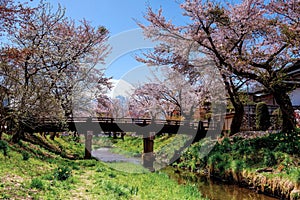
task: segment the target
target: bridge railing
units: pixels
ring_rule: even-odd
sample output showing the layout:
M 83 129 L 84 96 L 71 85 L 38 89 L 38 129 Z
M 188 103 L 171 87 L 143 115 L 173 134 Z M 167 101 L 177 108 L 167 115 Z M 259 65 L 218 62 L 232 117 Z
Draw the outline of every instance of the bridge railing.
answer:
M 121 118 L 99 117 L 74 117 L 68 119 L 67 122 L 70 126 L 70 123 L 84 123 L 88 122 L 93 123 L 97 123 L 118 124 L 131 124 L 146 125 L 154 123 L 156 124 L 160 124 L 166 126 L 183 126 L 192 128 L 197 129 L 200 125 L 203 129 L 207 130 L 210 129 L 214 129 L 219 125 L 218 122 L 210 121 L 207 120 L 199 122 L 200 121 L 186 120 L 167 120 L 161 119 L 139 118 Z M 59 124 L 60 122 L 52 119 L 48 119 L 46 118 L 42 120 L 44 124 L 41 124 L 41 126 L 45 126 Z
M 69 122 L 88 122 L 86 121 L 93 122 L 112 123 L 121 123 L 140 124 L 149 124 L 154 123 L 158 124 L 171 125 L 185 125 L 189 124 L 193 126 L 198 123 L 195 122 L 191 122 L 186 120 L 170 120 L 158 119 L 142 118 L 116 118 L 96 117 L 74 117 L 67 120 Z

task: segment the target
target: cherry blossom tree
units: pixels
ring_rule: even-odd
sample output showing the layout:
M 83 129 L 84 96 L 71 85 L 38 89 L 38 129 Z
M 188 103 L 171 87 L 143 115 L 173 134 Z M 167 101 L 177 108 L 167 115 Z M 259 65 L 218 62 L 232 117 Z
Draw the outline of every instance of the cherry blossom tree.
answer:
M 244 110 L 244 106 L 241 100 L 239 95 L 240 89 L 244 86 L 248 79 L 244 79 L 233 74 L 227 71 L 222 70 L 220 67 L 214 67 L 218 65 L 218 63 L 208 59 L 202 55 L 198 56 L 192 55 L 200 51 L 189 41 L 184 41 L 177 45 L 181 38 L 176 38 L 175 40 L 171 39 L 170 41 L 166 42 L 160 46 L 156 47 L 154 52 L 149 52 L 142 54 L 146 57 L 137 57 L 137 60 L 146 63 L 150 65 L 171 65 L 174 69 L 182 74 L 187 76 L 192 85 L 199 80 L 204 73 L 208 73 L 205 75 L 212 75 L 211 71 L 206 69 L 211 68 L 210 70 L 220 69 L 218 71 L 214 71 L 214 75 L 217 75 L 216 79 L 221 77 L 223 81 L 230 100 L 235 110 L 235 114 L 233 119 L 233 123 L 231 123 L 231 134 L 234 134 L 240 131 L 240 128 L 243 120 Z M 215 85 L 212 81 L 210 85 Z M 174 41 L 177 40 L 177 43 Z
M 15 142 L 24 137 L 24 126 L 34 126 L 33 121 L 38 125 L 40 121 L 38 119 L 45 117 L 61 121 L 71 114 L 74 97 L 78 97 L 74 92 L 81 88 L 81 91 L 93 90 L 94 93 L 99 93 L 104 87 L 109 86 L 109 79 L 104 76 L 102 71 L 94 69 L 97 63 L 102 62 L 108 51 L 108 47 L 105 43 L 108 36 L 108 31 L 103 27 L 92 27 L 88 22 L 84 20 L 77 24 L 72 20 L 64 16 L 64 9 L 60 7 L 54 12 L 50 4 L 41 2 L 35 10 L 28 16 L 20 16 L 19 25 L 11 27 L 9 40 L 10 44 L 1 48 L 1 62 L 6 64 L 2 66 L 1 73 L 1 77 L 9 87 L 13 96 L 13 101 L 11 105 L 13 111 L 11 114 L 15 122 L 16 129 L 13 139 Z
M 32 12 L 34 8 L 32 8 L 26 7 L 26 3 L 23 4 L 17 3 L 11 0 L 0 0 L 0 38 L 1 36 L 0 44 L 1 46 L 5 44 L 5 40 L 2 40 L 5 36 L 6 35 L 10 33 L 11 28 L 17 24 L 18 24 L 20 15 L 21 16 L 27 16 Z M 1 98 L 0 103 L 1 103 L 0 108 L 0 124 L 1 128 L 0 132 L 7 124 L 6 123 L 9 117 L 7 115 L 7 109 L 4 109 L 3 105 L 2 105 L 4 98 L 8 97 L 9 93 L 7 85 L 3 84 L 7 81 L 1 76 L 2 72 L 0 75 L 1 78 L 0 83 L 0 94 Z M 0 68 L 0 69 L 5 68 L 6 68 L 6 63 L 4 63 L 0 62 L 1 67 Z M 1 138 L 1 132 L 0 134 L 0 140 Z
M 190 65 L 187 52 L 194 51 L 202 54 L 214 61 L 220 72 L 228 89 L 233 86 L 229 78 L 234 75 L 246 79 L 251 79 L 260 83 L 273 95 L 283 114 L 283 131 L 289 132 L 294 130 L 295 126 L 295 120 L 292 105 L 288 95 L 291 86 L 284 82 L 290 67 L 299 60 L 299 11 L 300 3 L 298 0 L 286 1 L 272 1 L 268 2 L 261 0 L 246 0 L 232 4 L 227 3 L 225 4 L 207 1 L 197 0 L 187 0 L 180 4 L 188 23 L 181 25 L 176 25 L 166 19 L 163 15 L 162 8 L 156 13 L 149 7 L 145 18 L 151 23 L 148 25 L 139 24 L 144 30 L 145 36 L 162 42 L 148 58 L 172 64 L 177 64 L 178 68 L 185 72 L 194 69 L 194 65 Z
M 20 4 L 22 3 L 16 3 L 12 0 L 0 0 L 0 36 L 6 32 L 10 32 L 10 28 L 16 25 L 19 21 L 19 17 L 22 16 L 30 15 L 34 9 L 35 8 L 30 8 L 26 6 L 26 3 Z
M 152 119 L 159 118 L 166 118 L 168 111 L 174 109 L 174 106 L 169 104 L 162 99 L 162 94 L 164 94 L 167 89 L 167 88 L 160 84 L 156 83 L 146 83 L 136 88 L 131 96 L 130 95 L 129 102 L 129 112 L 131 117 L 134 118 L 148 118 Z
M 107 95 L 103 94 L 98 95 L 96 112 L 99 117 L 117 118 L 121 118 L 128 117 L 129 113 L 128 108 L 128 102 L 126 98 L 127 97 L 119 96 L 115 97 L 117 98 L 112 98 Z
M 207 78 L 208 77 L 204 78 L 196 84 L 197 83 L 192 84 L 186 80 L 186 77 L 174 70 L 166 66 L 161 72 L 159 77 L 155 75 L 151 78 L 149 78 L 150 83 L 147 83 L 137 88 L 134 92 L 130 99 L 131 113 L 138 113 L 138 116 L 147 116 L 151 118 L 166 118 L 170 117 L 171 113 L 177 110 L 179 116 L 186 120 L 193 120 L 195 113 L 200 106 L 207 102 L 211 101 L 212 97 L 211 93 L 209 91 L 209 87 L 211 87 L 211 79 Z

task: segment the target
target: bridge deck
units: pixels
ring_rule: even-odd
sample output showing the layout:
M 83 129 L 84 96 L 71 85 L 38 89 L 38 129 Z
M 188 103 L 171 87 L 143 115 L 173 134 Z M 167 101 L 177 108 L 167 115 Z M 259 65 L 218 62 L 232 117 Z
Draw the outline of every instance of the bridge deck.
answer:
M 38 120 L 43 122 L 35 127 L 28 127 L 26 128 L 28 132 L 51 132 L 74 131 L 80 133 L 86 133 L 86 131 L 93 131 L 94 133 L 121 132 L 135 132 L 138 134 L 144 134 L 154 132 L 157 134 L 164 133 L 170 133 L 174 134 L 179 133 L 185 133 L 185 134 L 197 132 L 201 132 L 206 131 L 210 129 L 216 129 L 218 124 L 211 121 L 201 121 L 173 120 L 162 120 L 158 119 L 154 120 L 150 119 L 124 118 L 111 118 L 89 117 L 75 117 L 77 118 L 68 119 L 66 125 L 62 125 L 60 122 L 48 119 Z

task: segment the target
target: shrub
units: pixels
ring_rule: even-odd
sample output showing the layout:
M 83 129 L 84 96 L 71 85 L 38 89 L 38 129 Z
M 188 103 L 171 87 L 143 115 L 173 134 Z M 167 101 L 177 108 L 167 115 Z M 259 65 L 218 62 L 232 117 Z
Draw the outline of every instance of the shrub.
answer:
M 277 161 L 275 155 L 272 151 L 268 150 L 266 150 L 264 154 L 264 161 L 263 159 L 264 165 L 266 165 L 267 167 L 271 167 L 277 164 Z
M 219 165 L 219 164 L 223 162 L 223 155 L 221 153 L 217 152 L 215 153 L 209 157 L 207 163 L 210 169 L 213 169 Z M 221 164 L 220 167 L 222 167 L 221 165 L 223 164 Z
M 20 146 L 23 146 L 23 144 L 22 140 L 20 140 L 16 143 Z
M 235 159 L 237 160 L 232 160 L 230 163 L 230 168 L 235 172 L 241 172 L 245 167 L 245 162 L 242 160 L 241 160 Z
M 43 180 L 41 180 L 37 178 L 33 179 L 32 180 L 30 186 L 32 188 L 40 189 L 40 190 L 44 189 L 44 185 L 42 181 Z
M 96 172 L 103 172 L 107 170 L 103 167 L 98 167 L 96 170 Z
M 93 167 L 97 165 L 97 161 L 95 160 L 85 160 L 84 163 L 83 161 L 81 165 L 85 167 Z
M 2 140 L 0 140 L 0 152 L 2 150 L 4 156 L 7 156 L 8 154 L 8 143 L 6 141 Z
M 72 175 L 72 171 L 69 167 L 63 166 L 59 166 L 61 167 L 56 168 L 54 172 L 54 177 L 58 180 L 62 181 L 67 179 Z
M 48 174 L 44 174 L 42 177 L 42 179 L 47 180 L 54 180 L 55 178 L 53 174 L 54 173 L 46 173 Z
M 22 154 L 22 158 L 25 162 L 26 161 L 30 158 L 30 154 L 26 151 L 23 151 Z
M 69 166 L 74 170 L 80 170 L 80 166 L 76 163 L 75 162 L 71 162 Z
M 256 126 L 257 130 L 261 130 L 263 131 L 267 130 L 270 126 L 270 117 L 267 105 L 263 102 L 261 102 L 256 105 Z
M 277 146 L 275 149 L 275 151 L 286 152 L 284 153 L 299 155 L 300 149 L 300 138 L 297 132 L 294 134 L 289 134 L 285 135 L 285 134 L 278 135 L 278 136 L 276 139 L 279 141 Z
M 298 185 L 299 183 L 300 185 L 300 169 L 296 169 L 295 172 L 294 179 Z
M 131 187 L 130 188 L 130 194 L 133 195 L 137 195 L 139 190 L 140 189 L 136 186 L 137 187 L 133 186 Z
M 109 191 L 109 192 L 114 194 L 115 196 L 120 197 L 122 196 L 127 197 L 128 195 L 128 193 L 127 188 L 121 186 L 117 184 L 114 184 L 110 182 L 103 182 L 103 186 L 105 190 Z
M 113 173 L 109 173 L 108 176 L 111 178 L 115 178 L 116 176 L 117 175 Z
M 220 145 L 221 147 L 221 151 L 224 153 L 231 152 L 232 148 L 232 144 L 230 142 L 229 138 L 224 138 L 222 142 L 222 145 Z

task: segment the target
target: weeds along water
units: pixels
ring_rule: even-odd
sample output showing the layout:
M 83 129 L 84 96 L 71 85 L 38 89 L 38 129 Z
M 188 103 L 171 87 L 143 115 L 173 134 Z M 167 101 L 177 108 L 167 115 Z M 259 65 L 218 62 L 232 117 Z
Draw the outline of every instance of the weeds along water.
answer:
M 300 172 L 300 136 L 299 131 L 291 134 L 279 133 L 267 134 L 261 137 L 255 137 L 251 139 L 247 139 L 239 137 L 222 138 L 214 147 L 212 151 L 205 157 L 200 157 L 198 153 L 201 148 L 207 144 L 206 139 L 193 145 L 186 150 L 181 157 L 180 162 L 176 163 L 176 167 L 190 171 L 205 174 L 232 183 L 240 184 L 253 189 L 258 192 L 276 196 L 276 197 L 289 199 L 298 198 L 299 194 Z

